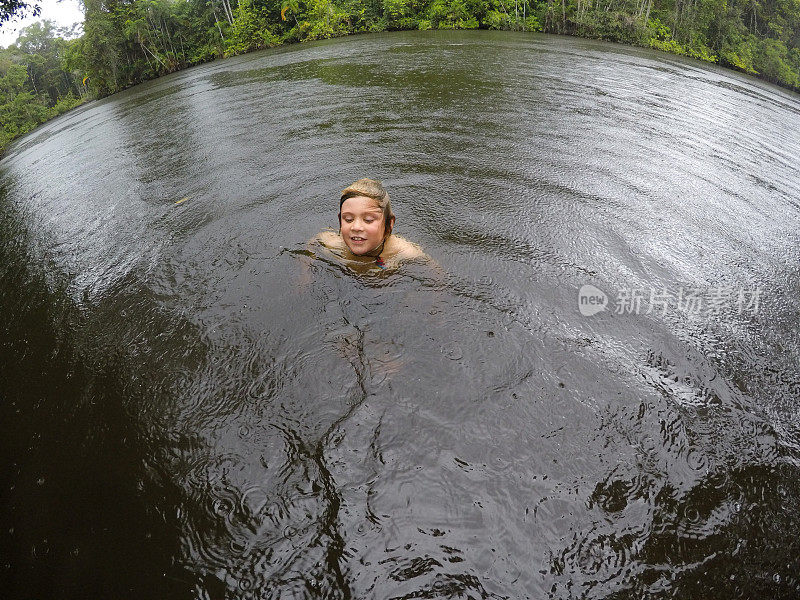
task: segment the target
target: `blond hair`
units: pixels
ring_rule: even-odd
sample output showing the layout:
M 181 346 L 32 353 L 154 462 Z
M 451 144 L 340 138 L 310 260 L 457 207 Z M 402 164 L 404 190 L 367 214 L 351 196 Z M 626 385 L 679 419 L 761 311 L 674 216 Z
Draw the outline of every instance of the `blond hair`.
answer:
M 383 214 L 385 231 L 384 240 L 391 234 L 395 217 L 392 211 L 388 192 L 383 186 L 380 181 L 367 178 L 363 178 L 356 181 L 342 191 L 340 199 L 339 220 L 341 229 L 341 208 L 344 202 L 350 198 L 363 196 L 373 199 L 381 210 Z

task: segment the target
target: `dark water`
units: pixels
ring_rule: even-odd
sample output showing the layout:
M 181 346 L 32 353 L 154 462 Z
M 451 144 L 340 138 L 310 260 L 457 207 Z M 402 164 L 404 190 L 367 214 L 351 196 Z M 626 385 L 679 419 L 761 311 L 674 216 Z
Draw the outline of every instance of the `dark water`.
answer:
M 36 130 L 0 162 L 0 442 L 2 449 L 0 568 L 3 598 L 800 598 L 800 371 L 798 337 L 800 306 L 800 103 L 797 96 L 726 70 L 647 51 L 567 38 L 473 32 L 365 36 L 253 54 L 182 72 L 78 109 Z M 322 257 L 311 259 L 310 282 L 301 277 L 308 238 L 335 221 L 338 191 L 362 175 L 382 178 L 392 193 L 398 232 L 421 244 L 442 268 L 410 263 L 397 272 L 356 274 Z M 585 284 L 608 294 L 607 310 L 588 317 L 579 312 L 578 295 Z M 640 306 L 623 302 L 627 290 L 644 298 Z M 677 306 L 684 292 L 702 302 Z

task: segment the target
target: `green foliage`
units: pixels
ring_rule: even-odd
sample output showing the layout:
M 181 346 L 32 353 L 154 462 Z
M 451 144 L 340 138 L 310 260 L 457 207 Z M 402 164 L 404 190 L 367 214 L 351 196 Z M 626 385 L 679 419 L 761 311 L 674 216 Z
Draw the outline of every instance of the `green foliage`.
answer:
M 301 40 L 314 40 L 340 36 L 349 33 L 347 14 L 331 0 L 306 0 L 306 14 L 307 18 L 300 37 Z
M 483 25 L 488 29 L 494 29 L 498 30 L 503 29 L 511 29 L 511 20 L 510 15 L 499 11 L 495 9 L 490 9 L 487 13 L 483 20 Z
M 3 130 L 12 137 L 22 135 L 30 131 L 48 118 L 48 108 L 30 92 L 21 92 L 2 105 L 0 105 L 0 121 L 3 125 Z
M 5 50 L 0 50 L 0 155 L 13 139 L 30 131 L 43 122 L 68 110 L 83 101 L 80 85 L 75 76 L 65 66 L 70 43 L 57 36 L 58 31 L 49 22 L 45 21 L 23 29 L 15 44 Z
M 766 38 L 759 40 L 753 56 L 754 69 L 764 78 L 775 83 L 784 83 L 796 88 L 800 88 L 800 74 L 796 54 L 790 58 L 790 54 L 784 43 L 777 39 Z
M 74 95 L 70 92 L 67 96 L 59 98 L 55 105 L 49 109 L 49 118 L 53 118 L 62 114 L 70 110 L 83 102 L 83 99 Z
M 205 44 L 192 50 L 188 57 L 189 64 L 199 64 L 211 61 L 219 57 L 221 53 L 219 45 L 209 44 Z
M 252 0 L 240 0 L 239 5 L 234 14 L 234 20 L 228 31 L 228 36 L 224 42 L 225 46 L 224 56 L 232 56 L 280 44 L 280 39 L 269 30 L 269 13 L 263 8 L 254 7 Z
M 701 60 L 709 62 L 717 62 L 718 59 L 713 50 L 697 40 L 690 44 L 683 44 L 674 39 L 672 32 L 669 27 L 656 18 L 648 21 L 648 28 L 651 34 L 647 43 L 650 47 L 675 54 L 689 56 Z
M 0 122 L 3 126 L 0 130 L 0 155 L 12 140 L 31 131 L 40 124 L 67 111 L 83 102 L 84 100 L 71 94 L 59 99 L 52 107 L 48 107 L 42 99 L 27 91 L 23 91 L 12 96 L 7 96 L 0 100 Z
M 681 44 L 675 40 L 671 39 L 664 41 L 652 38 L 650 39 L 650 47 L 675 54 L 688 56 L 709 62 L 717 62 L 717 56 L 708 48 L 702 45 L 694 47 Z
M 24 65 L 11 64 L 6 71 L 0 78 L 0 90 L 3 100 L 7 101 L 23 91 L 24 85 L 27 79 L 27 69 Z
M 654 41 L 665 42 L 673 39 L 672 32 L 669 27 L 656 18 L 653 18 L 648 23 L 648 27 L 651 31 L 650 42 Z
M 399 30 L 418 29 L 420 20 L 419 16 L 423 7 L 423 3 L 412 0 L 383 0 L 382 4 L 383 8 L 383 16 L 387 29 L 395 29 Z
M 522 29 L 526 31 L 541 31 L 542 27 L 537 16 L 535 15 L 529 15 L 523 19 L 522 24 Z
M 758 74 L 754 65 L 754 54 L 758 45 L 758 39 L 753 35 L 748 35 L 744 36 L 736 35 L 728 37 L 723 43 L 719 53 L 721 62 L 740 70 L 754 75 Z
M 590 11 L 565 24 L 562 32 L 570 32 L 582 37 L 586 37 L 624 43 L 641 44 L 642 40 L 642 23 L 633 16 L 626 12 L 616 11 Z M 547 17 L 552 21 L 554 17 L 551 10 Z M 556 17 L 561 19 L 561 14 L 556 10 Z
M 0 128 L 0 155 L 2 155 L 7 147 L 13 139 L 12 136 L 5 132 L 5 130 Z
M 479 24 L 475 14 L 477 8 L 474 2 L 469 2 L 469 0 L 433 0 L 428 11 L 428 17 L 432 27 L 439 29 L 474 29 L 478 28 Z
M 33 92 L 38 95 L 47 95 L 47 105 L 54 105 L 59 98 L 71 92 L 78 92 L 73 79 L 63 73 L 63 65 L 69 42 L 57 36 L 60 31 L 49 21 L 43 21 L 32 25 L 22 30 L 14 45 L 17 59 L 26 66 L 29 82 Z
M 481 21 L 482 27 L 489 29 L 508 30 L 541 31 L 542 27 L 539 21 L 539 17 L 535 13 L 535 7 L 531 6 L 528 2 L 508 4 L 503 0 L 491 0 Z
M 0 0 L 0 24 L 10 21 L 16 18 L 22 18 L 27 15 L 38 16 L 41 12 L 41 7 L 37 4 L 26 2 L 23 0 Z

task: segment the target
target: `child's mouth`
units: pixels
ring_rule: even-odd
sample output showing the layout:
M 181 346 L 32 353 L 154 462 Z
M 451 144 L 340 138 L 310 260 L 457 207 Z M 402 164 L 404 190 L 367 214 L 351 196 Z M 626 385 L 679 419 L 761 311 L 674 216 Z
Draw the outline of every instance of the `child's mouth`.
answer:
M 356 237 L 351 237 L 351 241 L 358 244 L 366 241 L 366 238 Z

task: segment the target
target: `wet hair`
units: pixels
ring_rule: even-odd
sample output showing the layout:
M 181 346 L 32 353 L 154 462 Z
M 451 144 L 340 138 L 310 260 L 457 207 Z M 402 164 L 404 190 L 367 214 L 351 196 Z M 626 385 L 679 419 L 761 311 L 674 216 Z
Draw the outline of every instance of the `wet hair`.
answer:
M 361 196 L 373 199 L 381 210 L 383 214 L 385 231 L 384 240 L 392 233 L 393 223 L 395 216 L 392 211 L 388 192 L 379 181 L 367 178 L 362 178 L 353 183 L 342 191 L 340 201 L 339 215 L 338 216 L 341 229 L 341 208 L 343 204 L 347 199 Z

